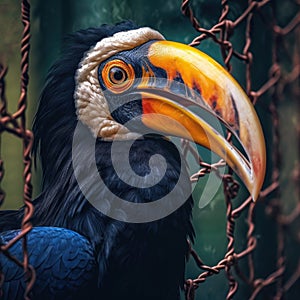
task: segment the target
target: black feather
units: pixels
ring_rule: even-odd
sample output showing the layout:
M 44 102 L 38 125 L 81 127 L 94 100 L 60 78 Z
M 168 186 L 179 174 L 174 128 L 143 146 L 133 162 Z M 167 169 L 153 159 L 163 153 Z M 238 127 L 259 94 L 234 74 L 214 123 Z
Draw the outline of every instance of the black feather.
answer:
M 33 153 L 41 158 L 43 173 L 43 189 L 41 195 L 34 201 L 35 209 L 32 221 L 34 226 L 47 226 L 67 228 L 80 234 L 88 240 L 95 253 L 98 266 L 97 282 L 98 286 L 96 292 L 99 299 L 112 300 L 117 299 L 170 300 L 179 299 L 179 294 L 184 282 L 185 259 L 188 252 L 187 238 L 193 239 L 194 234 L 191 219 L 193 201 L 191 197 L 177 210 L 170 215 L 160 220 L 141 224 L 126 223 L 109 218 L 91 205 L 81 191 L 75 176 L 72 161 L 72 140 L 77 121 L 73 95 L 75 87 L 74 76 L 79 63 L 86 51 L 100 40 L 117 32 L 137 28 L 132 22 L 124 22 L 113 26 L 106 25 L 81 31 L 68 37 L 61 59 L 51 68 L 42 94 L 33 127 L 35 139 Z M 184 197 L 184 191 L 191 189 L 185 161 L 171 142 L 159 136 L 146 137 L 133 143 L 130 152 L 130 163 L 134 171 L 141 176 L 149 174 L 149 158 L 156 154 L 160 154 L 166 159 L 167 172 L 161 164 L 156 165 L 156 172 L 147 179 L 154 182 L 157 177 L 162 178 L 158 184 L 150 188 L 133 188 L 120 179 L 113 168 L 110 154 L 112 143 L 100 140 L 96 140 L 94 156 L 85 151 L 83 145 L 89 143 L 90 132 L 87 128 L 82 135 L 81 143 L 77 145 L 83 164 L 76 166 L 84 184 L 89 187 L 89 193 L 103 203 L 110 205 L 110 200 L 101 188 L 98 178 L 93 177 L 89 172 L 95 159 L 99 173 L 108 188 L 116 195 L 128 201 L 137 203 L 153 201 L 169 193 L 177 183 L 182 168 L 185 180 L 180 183 L 178 197 Z M 23 208 L 16 212 L 0 212 L 0 231 L 20 228 L 23 212 Z M 120 141 L 118 150 L 113 157 L 126 175 L 123 148 L 129 141 Z M 60 265 L 55 264 L 56 272 L 61 279 L 67 276 L 67 269 L 62 260 Z M 41 270 L 50 262 L 46 261 L 39 265 Z M 48 253 L 46 249 L 41 249 L 44 253 Z M 70 265 L 78 263 L 74 260 Z M 70 277 L 75 278 L 73 273 Z

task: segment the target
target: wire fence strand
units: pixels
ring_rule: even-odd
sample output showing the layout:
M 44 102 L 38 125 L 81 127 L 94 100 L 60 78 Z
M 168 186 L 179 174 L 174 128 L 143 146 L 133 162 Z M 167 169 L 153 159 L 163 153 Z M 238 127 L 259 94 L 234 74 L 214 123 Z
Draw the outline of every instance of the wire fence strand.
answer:
M 25 210 L 24 216 L 22 223 L 20 234 L 6 244 L 1 246 L 1 252 L 12 260 L 18 265 L 24 268 L 24 279 L 26 283 L 26 287 L 24 295 L 24 299 L 28 300 L 30 299 L 29 295 L 35 281 L 35 273 L 34 269 L 29 263 L 29 258 L 27 246 L 27 240 L 26 236 L 32 227 L 30 220 L 33 213 L 33 205 L 31 201 L 32 194 L 31 175 L 31 151 L 33 139 L 33 135 L 31 131 L 26 128 L 26 112 L 28 100 L 27 97 L 27 92 L 29 80 L 29 62 L 30 40 L 30 4 L 28 0 L 23 0 L 21 3 L 21 19 L 24 28 L 23 30 L 21 42 L 21 80 L 20 95 L 16 112 L 10 114 L 7 110 L 7 101 L 5 93 L 5 76 L 7 73 L 8 68 L 0 64 L 0 135 L 5 131 L 23 140 L 23 154 L 24 170 L 23 174 L 24 184 L 24 189 L 23 198 Z M 9 249 L 19 240 L 22 240 L 23 254 L 23 262 L 14 257 L 9 253 Z M 0 160 L 0 183 L 4 174 L 4 164 L 2 160 Z M 2 203 L 6 194 L 0 188 L 0 200 Z M 1 282 L 3 282 L 5 274 L 1 274 Z

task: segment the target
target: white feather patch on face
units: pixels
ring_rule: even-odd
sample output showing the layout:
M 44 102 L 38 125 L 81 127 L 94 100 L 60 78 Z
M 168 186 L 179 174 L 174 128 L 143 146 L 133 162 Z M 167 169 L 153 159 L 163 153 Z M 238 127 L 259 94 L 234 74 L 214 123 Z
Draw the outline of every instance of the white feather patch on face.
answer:
M 85 54 L 79 65 L 75 78 L 76 85 L 74 94 L 77 117 L 80 121 L 89 127 L 95 137 L 100 137 L 104 139 L 128 139 L 133 138 L 137 135 L 130 131 L 123 125 L 113 120 L 110 114 L 108 105 L 103 92 L 100 86 L 98 78 L 98 67 L 101 62 L 122 51 L 130 50 L 143 44 L 151 40 L 163 40 L 164 38 L 160 33 L 147 27 L 127 31 L 119 32 L 110 37 L 105 38 L 100 41 Z

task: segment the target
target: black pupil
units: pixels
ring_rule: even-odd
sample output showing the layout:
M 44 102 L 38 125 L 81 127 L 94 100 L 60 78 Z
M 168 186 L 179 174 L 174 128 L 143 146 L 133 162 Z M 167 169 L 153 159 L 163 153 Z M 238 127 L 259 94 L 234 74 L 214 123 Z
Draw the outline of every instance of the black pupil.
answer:
M 125 75 L 123 70 L 119 68 L 115 67 L 111 69 L 111 73 L 112 79 L 114 82 L 118 82 L 126 80 L 125 79 Z

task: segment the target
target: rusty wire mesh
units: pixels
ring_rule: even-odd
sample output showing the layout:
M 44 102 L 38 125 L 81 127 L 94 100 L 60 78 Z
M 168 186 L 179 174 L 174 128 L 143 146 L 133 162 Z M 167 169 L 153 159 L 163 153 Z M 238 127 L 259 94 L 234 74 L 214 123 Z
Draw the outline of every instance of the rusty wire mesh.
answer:
M 229 287 L 226 299 L 232 299 L 238 288 L 238 279 L 243 281 L 250 287 L 251 293 L 248 299 L 255 299 L 262 289 L 276 282 L 276 294 L 273 299 L 282 299 L 284 293 L 294 285 L 300 277 L 300 257 L 294 272 L 290 277 L 283 280 L 286 258 L 284 253 L 285 247 L 285 228 L 292 225 L 300 214 L 299 189 L 299 164 L 293 169 L 295 188 L 298 192 L 298 203 L 292 212 L 288 215 L 283 215 L 280 208 L 280 184 L 279 180 L 281 156 L 280 151 L 280 123 L 278 111 L 279 99 L 285 99 L 283 93 L 286 87 L 291 87 L 292 101 L 296 101 L 300 94 L 299 84 L 300 66 L 299 31 L 300 17 L 299 11 L 284 27 L 280 27 L 276 14 L 276 1 L 267 0 L 257 1 L 249 0 L 247 8 L 234 20 L 229 19 L 230 8 L 230 1 L 221 0 L 222 12 L 217 24 L 208 29 L 202 27 L 192 8 L 190 0 L 183 0 L 181 8 L 183 14 L 188 17 L 193 27 L 199 34 L 189 45 L 196 46 L 208 39 L 216 43 L 220 48 L 224 64 L 230 72 L 232 68 L 231 61 L 233 57 L 245 63 L 246 92 L 254 105 L 261 99 L 262 95 L 269 93 L 271 98 L 268 108 L 271 114 L 273 126 L 272 165 L 272 179 L 270 184 L 260 192 L 259 201 L 270 198 L 266 205 L 266 214 L 271 214 L 277 224 L 277 269 L 264 278 L 256 278 L 253 254 L 256 248 L 257 240 L 254 234 L 255 225 L 254 216 L 255 205 L 249 196 L 239 207 L 233 209 L 232 199 L 237 195 L 238 185 L 230 173 L 222 177 L 224 188 L 224 193 L 227 210 L 226 212 L 227 220 L 226 234 L 228 239 L 227 252 L 222 260 L 216 266 L 206 266 L 198 255 L 195 250 L 191 248 L 191 254 L 199 268 L 203 270 L 197 278 L 186 280 L 186 299 L 191 300 L 195 298 L 195 292 L 199 285 L 209 277 L 217 274 L 224 269 L 226 273 Z M 264 17 L 263 10 L 267 5 L 272 12 L 272 16 L 266 25 L 266 30 L 270 29 L 272 37 L 272 63 L 269 69 L 269 76 L 258 90 L 253 90 L 252 81 L 256 73 L 252 71 L 253 56 L 261 54 L 257 51 L 253 53 L 251 49 L 252 40 L 256 37 L 252 33 L 254 16 L 258 14 Z M 237 219 L 243 211 L 247 211 L 247 222 L 248 226 L 247 239 L 247 244 L 244 250 L 238 253 L 235 249 L 235 226 Z M 201 160 L 195 152 L 189 147 L 189 143 L 184 142 L 184 147 L 191 151 L 202 168 L 190 178 L 194 181 L 212 171 L 218 173 L 218 168 L 223 166 L 221 162 L 211 165 Z M 237 51 L 231 41 L 235 30 L 244 23 L 245 29 L 245 42 L 242 52 Z M 243 274 L 238 265 L 241 259 L 248 259 L 248 275 Z M 282 52 L 292 61 L 290 70 L 286 68 Z M 287 46 L 285 42 L 291 35 L 295 36 L 293 42 Z M 299 7 L 300 1 L 292 1 Z
M 232 200 L 238 195 L 239 184 L 233 177 L 231 171 L 224 175 L 220 175 L 219 168 L 225 166 L 223 161 L 213 164 L 202 161 L 198 154 L 187 142 L 183 142 L 183 150 L 186 155 L 190 151 L 202 168 L 190 178 L 193 182 L 213 171 L 223 180 L 224 197 L 227 209 L 226 214 L 227 218 L 226 235 L 228 240 L 227 251 L 223 259 L 214 266 L 206 266 L 191 245 L 190 252 L 192 257 L 201 271 L 197 278 L 186 280 L 185 289 L 185 298 L 191 300 L 195 298 L 197 288 L 210 276 L 216 276 L 221 270 L 225 270 L 228 281 L 228 291 L 226 299 L 232 299 L 239 287 L 240 279 L 250 287 L 251 293 L 248 299 L 255 299 L 262 289 L 276 282 L 276 295 L 273 299 L 281 299 L 286 291 L 290 290 L 300 277 L 300 258 L 295 268 L 294 273 L 288 278 L 283 279 L 286 267 L 285 246 L 285 227 L 293 225 L 300 214 L 300 200 L 290 215 L 283 215 L 280 206 L 280 164 L 281 160 L 280 147 L 280 121 L 278 111 L 278 104 L 286 88 L 290 88 L 293 102 L 300 96 L 299 84 L 300 66 L 299 46 L 300 42 L 300 13 L 296 14 L 284 27 L 280 26 L 275 14 L 275 1 L 267 0 L 258 1 L 248 0 L 248 5 L 241 15 L 234 20 L 229 19 L 230 2 L 225 0 L 221 1 L 222 12 L 217 24 L 208 29 L 201 27 L 201 23 L 197 19 L 191 5 L 191 0 L 183 0 L 181 7 L 182 13 L 189 18 L 193 28 L 200 34 L 189 44 L 195 47 L 206 40 L 211 40 L 219 46 L 226 67 L 230 72 L 232 68 L 231 62 L 233 57 L 244 62 L 245 66 L 246 91 L 254 105 L 259 102 L 264 94 L 269 93 L 271 100 L 268 104 L 268 109 L 272 117 L 273 131 L 272 178 L 270 184 L 260 194 L 259 201 L 269 198 L 266 204 L 266 215 L 271 215 L 277 223 L 277 269 L 264 278 L 256 278 L 255 273 L 255 267 L 253 254 L 257 245 L 257 240 L 254 234 L 255 224 L 254 214 L 255 206 L 250 197 L 244 200 L 240 206 L 234 208 Z M 24 268 L 27 286 L 24 298 L 29 300 L 29 293 L 35 279 L 34 269 L 30 266 L 26 243 L 26 235 L 31 229 L 30 219 L 33 212 L 33 207 L 31 201 L 31 161 L 30 154 L 33 137 L 31 131 L 26 128 L 26 119 L 29 53 L 30 43 L 30 5 L 28 0 L 22 0 L 22 21 L 24 28 L 21 44 L 21 92 L 16 112 L 10 114 L 7 110 L 7 100 L 5 94 L 5 78 L 8 68 L 0 64 L 0 134 L 7 132 L 23 140 L 24 176 L 24 197 L 25 213 L 20 234 L 6 245 L 1 245 L 1 252 Z M 252 33 L 252 24 L 254 16 L 258 14 L 263 16 L 266 5 L 272 8 L 272 18 L 267 25 L 272 35 L 272 63 L 270 67 L 269 77 L 259 89 L 253 90 L 252 81 L 255 74 L 252 69 L 253 56 L 260 54 L 252 52 L 251 47 L 254 37 Z M 236 236 L 235 226 L 237 220 L 245 210 L 247 214 L 248 233 L 246 237 L 247 241 L 244 250 L 238 253 L 235 248 Z M 242 23 L 245 27 L 245 43 L 243 49 L 240 53 L 231 41 L 235 31 Z M 20 239 L 23 239 L 24 259 L 20 261 L 10 255 L 9 248 Z M 299 195 L 300 168 L 299 164 L 292 171 L 295 187 Z M 243 259 L 248 261 L 248 275 L 243 274 L 238 264 Z M 287 69 L 282 58 L 282 51 L 291 61 L 292 68 Z M 0 183 L 4 174 L 4 163 L 0 158 Z M 293 47 L 286 47 L 285 41 L 294 36 Z M 0 187 L 0 202 L 4 201 L 5 193 Z M 299 0 L 293 0 L 294 5 L 300 5 Z M 5 275 L 0 275 L 0 285 Z M 300 129 L 298 128 L 298 139 L 300 142 Z
M 31 150 L 33 139 L 32 132 L 26 128 L 27 89 L 29 78 L 28 72 L 29 68 L 30 32 L 30 6 L 29 1 L 23 0 L 21 3 L 21 18 L 24 28 L 22 35 L 21 46 L 21 78 L 20 95 L 17 110 L 13 113 L 7 112 L 7 100 L 5 94 L 5 78 L 8 68 L 0 64 L 0 135 L 5 131 L 23 140 L 23 154 L 24 170 L 23 174 L 24 182 L 24 194 L 23 199 L 25 208 L 25 212 L 23 220 L 20 234 L 17 236 L 6 245 L 1 245 L 1 252 L 12 260 L 18 265 L 24 268 L 26 284 L 26 290 L 24 296 L 25 299 L 29 299 L 29 293 L 33 285 L 35 278 L 35 270 L 30 266 L 27 248 L 27 242 L 26 235 L 32 228 L 30 221 L 33 211 L 33 206 L 31 200 L 32 193 L 31 176 Z M 9 252 L 9 248 L 16 243 L 16 242 L 22 238 L 23 254 L 23 262 L 14 257 Z M 4 164 L 0 156 L 0 183 L 4 174 Z M 3 202 L 5 194 L 1 188 L 0 193 L 0 201 Z M 4 274 L 1 274 L 0 282 L 3 282 L 4 278 Z

